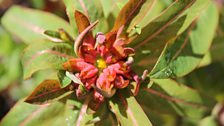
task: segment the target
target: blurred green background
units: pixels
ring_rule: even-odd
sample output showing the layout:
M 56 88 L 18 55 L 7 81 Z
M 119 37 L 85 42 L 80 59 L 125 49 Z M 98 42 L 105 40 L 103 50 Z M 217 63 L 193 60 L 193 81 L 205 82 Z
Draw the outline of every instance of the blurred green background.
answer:
M 224 101 L 224 0 L 217 0 L 216 3 L 220 13 L 219 26 L 218 25 L 215 38 L 209 52 L 204 59 L 201 65 L 202 66 L 186 76 L 182 78 L 178 78 L 177 82 L 178 81 L 191 87 L 209 96 L 215 100 L 216 104 L 211 112 L 203 119 L 201 124 L 210 126 L 215 125 L 218 121 L 222 125 L 224 125 L 224 109 L 223 105 Z M 4 116 L 10 109 L 18 100 L 27 96 L 46 76 L 47 72 L 40 72 L 36 73 L 33 77 L 27 80 L 22 80 L 23 72 L 20 57 L 26 45 L 17 38 L 17 36 L 13 36 L 8 33 L 0 23 L 0 121 Z M 62 0 L 0 0 L 0 16 L 2 17 L 5 11 L 11 6 L 15 4 L 33 8 L 39 9 L 53 13 L 67 20 L 65 12 L 65 7 Z M 186 121 L 185 123 L 180 123 L 187 126 L 191 125 L 191 121 L 182 120 L 179 116 L 175 115 L 156 113 L 150 113 L 151 121 L 158 126 L 162 125 L 169 126 L 177 125 L 181 122 Z M 166 7 L 171 3 L 171 0 L 160 0 L 160 6 L 157 7 L 161 10 Z M 218 117 L 215 122 L 214 115 Z
M 23 50 L 26 46 L 23 42 L 22 42 L 15 36 L 10 35 L 3 27 L 1 23 L 0 26 L 0 120 L 18 100 L 26 96 L 44 79 L 45 75 L 45 74 L 41 73 L 37 73 L 33 78 L 23 81 L 23 73 L 20 56 Z M 20 5 L 33 8 L 39 9 L 53 13 L 61 17 L 66 18 L 65 12 L 65 8 L 63 2 L 59 0 L 0 0 L 0 13 L 1 19 L 4 14 L 11 6 L 16 5 Z

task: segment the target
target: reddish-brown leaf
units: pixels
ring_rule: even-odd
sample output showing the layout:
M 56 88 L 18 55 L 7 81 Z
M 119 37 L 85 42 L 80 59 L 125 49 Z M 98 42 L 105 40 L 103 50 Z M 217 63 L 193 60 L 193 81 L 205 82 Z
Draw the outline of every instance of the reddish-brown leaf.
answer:
M 146 0 L 129 0 L 129 2 L 123 7 L 118 16 L 116 20 L 112 31 L 117 31 L 120 27 L 125 26 L 127 26 L 131 21 L 138 13 L 140 9 Z
M 44 81 L 38 86 L 36 88 L 28 98 L 26 98 L 25 102 L 38 104 L 45 103 L 51 100 L 60 99 L 60 96 L 62 96 L 68 92 L 69 90 L 69 88 L 68 87 L 62 88 L 60 88 L 60 85 L 58 81 L 56 80 L 46 80 Z
M 76 10 L 75 13 L 75 18 L 79 33 L 80 33 L 79 37 L 77 39 L 79 38 L 83 38 L 82 41 L 86 41 L 84 42 L 89 43 L 94 46 L 95 41 L 91 31 L 92 28 L 86 31 L 88 33 L 83 34 L 82 36 L 83 37 L 80 37 L 82 32 L 83 33 L 84 33 L 84 29 L 85 31 L 89 25 L 90 27 L 90 23 L 88 17 L 81 12 Z M 77 48 L 76 53 L 77 54 L 79 53 L 77 53 L 79 48 Z M 79 43 L 75 43 L 78 44 L 79 44 Z M 75 41 L 77 42 L 77 40 Z M 80 40 L 81 42 L 81 39 Z
M 85 27 L 86 29 L 90 24 L 88 17 L 81 12 L 77 10 L 75 12 L 75 18 L 79 33 L 81 33 L 84 29 L 85 31 Z

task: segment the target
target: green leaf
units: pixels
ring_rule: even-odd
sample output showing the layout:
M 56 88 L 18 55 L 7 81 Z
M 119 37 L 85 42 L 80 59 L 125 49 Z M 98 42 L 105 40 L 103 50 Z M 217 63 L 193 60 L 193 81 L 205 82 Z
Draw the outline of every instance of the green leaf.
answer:
M 3 126 L 19 126 L 17 125 L 24 126 L 42 126 L 51 125 L 55 126 L 70 125 L 74 125 L 77 119 L 78 113 L 80 111 L 79 108 L 81 105 L 81 103 L 76 101 L 72 102 L 73 103 L 69 102 L 72 100 L 67 100 L 66 104 L 61 102 L 55 102 L 51 104 L 39 105 L 34 105 L 26 103 L 22 102 L 24 101 L 19 101 L 11 110 L 1 121 L 0 125 Z
M 36 87 L 36 88 L 32 93 L 31 95 L 26 98 L 25 102 L 38 104 L 42 104 L 48 102 L 58 100 L 67 95 L 73 92 L 69 92 L 69 88 L 68 87 L 64 88 L 62 88 L 60 87 L 60 83 L 56 80 L 46 80 L 44 81 Z M 64 94 L 65 96 L 63 96 Z
M 199 126 L 219 126 L 219 125 L 215 117 L 211 116 L 207 116 L 209 117 L 206 117 L 199 122 Z
M 159 59 L 156 65 L 150 74 L 151 78 L 166 78 L 173 77 L 171 78 L 183 76 L 187 74 L 197 67 L 204 56 L 204 55 L 208 50 L 212 42 L 215 32 L 218 21 L 218 12 L 216 6 L 212 3 L 208 8 L 208 9 L 203 12 L 198 20 L 196 25 L 193 23 L 189 29 L 184 33 L 180 36 L 178 37 L 176 41 L 167 44 L 167 45 L 165 49 Z
M 3 90 L 9 86 L 9 85 L 14 84 L 15 81 L 19 80 L 19 79 L 22 75 L 22 68 L 20 60 L 20 55 L 24 47 L 25 46 L 21 43 L 14 43 L 12 39 L 8 33 L 1 27 L 0 28 L 0 90 Z
M 114 24 L 113 31 L 117 31 L 120 27 L 125 26 L 126 29 L 130 31 L 134 26 L 138 24 L 141 20 L 147 13 L 150 9 L 151 5 L 152 7 L 153 0 L 129 0 L 128 2 L 122 9 L 117 17 L 117 18 Z M 128 28 L 129 26 L 129 30 Z
M 69 24 L 64 20 L 52 14 L 45 12 L 37 10 L 30 9 L 23 7 L 17 6 L 13 6 L 6 12 L 2 19 L 2 23 L 5 28 L 13 34 L 17 36 L 23 41 L 28 44 L 33 43 L 35 42 L 33 41 L 44 41 L 42 40 L 46 38 L 43 36 L 43 32 L 46 30 L 51 30 L 56 31 L 60 28 L 62 28 L 66 30 L 70 35 L 74 35 L 72 34 L 72 30 Z
M 176 81 L 169 79 L 153 79 L 154 84 L 153 84 L 151 88 L 142 88 L 139 92 L 139 94 L 136 99 L 140 104 L 143 107 L 144 111 L 155 111 L 161 113 L 177 114 L 184 117 L 184 118 L 188 118 L 198 120 L 207 112 L 209 111 L 211 106 L 214 104 L 214 100 L 209 97 L 205 95 L 201 94 L 195 90 L 192 89 L 182 84 L 176 82 Z
M 60 84 L 61 87 L 63 88 L 69 85 L 70 83 L 71 85 L 72 80 L 68 77 L 66 75 L 66 71 L 62 70 L 59 70 L 58 73 L 58 77 Z
M 112 0 L 100 0 L 101 5 L 103 10 L 104 17 L 108 18 L 112 12 L 112 15 L 114 13 L 118 14 L 120 9 L 119 8 L 117 5 L 118 1 L 119 0 L 110 1 Z M 113 15 L 116 16 L 118 15 Z
M 130 43 L 131 48 L 133 46 L 136 51 L 135 62 L 136 67 L 140 68 L 143 66 L 148 68 L 146 69 L 152 69 L 152 68 L 157 60 L 167 42 L 176 37 L 180 28 L 183 24 L 186 18 L 186 14 L 185 16 L 180 16 L 190 7 L 191 7 L 195 0 L 185 0 L 183 1 L 176 1 L 171 4 L 167 9 L 162 12 L 160 16 L 159 16 L 147 25 L 146 26 L 142 28 L 142 31 L 140 35 L 133 35 L 134 39 L 134 41 Z M 148 50 L 152 53 L 148 54 L 142 54 L 142 50 L 143 52 L 144 50 Z
M 100 31 L 102 32 L 106 32 L 108 29 L 107 22 L 105 23 L 105 18 L 103 18 L 103 14 L 102 9 L 98 0 L 92 0 L 91 2 L 88 0 L 65 0 L 64 2 L 67 8 L 67 13 L 69 16 L 71 24 L 72 22 L 72 26 L 76 29 L 78 29 L 77 28 L 76 22 L 75 24 L 74 15 L 75 10 L 77 10 L 81 12 L 87 16 L 90 22 L 95 22 L 93 21 L 99 20 L 99 26 L 103 26 L 105 25 L 105 27 L 97 27 L 94 29 L 94 33 L 96 33 Z M 79 32 L 77 31 L 76 31 L 77 33 Z M 74 25 L 76 25 L 76 26 L 73 26 Z
M 84 101 L 78 101 L 74 96 L 74 94 L 72 94 L 60 100 L 60 102 L 55 102 L 43 105 L 35 105 L 24 103 L 23 101 L 19 101 L 4 118 L 1 122 L 0 125 L 9 126 L 25 125 L 28 126 L 43 126 L 50 125 L 57 126 L 68 125 L 84 126 L 88 125 L 105 126 L 103 125 L 112 126 L 117 125 L 117 124 L 108 109 L 105 105 L 100 108 L 97 113 L 93 114 L 88 114 L 86 113 L 87 105 L 88 101 L 89 103 L 89 99 L 85 99 Z M 13 117 L 13 122 L 12 120 Z
M 131 32 L 131 31 L 135 26 L 140 24 L 144 19 L 144 18 L 147 14 L 151 13 L 152 8 L 154 4 L 156 1 L 157 0 L 142 0 L 145 1 L 142 6 L 139 10 L 138 14 L 135 16 L 134 17 L 132 20 L 130 18 L 130 23 L 128 27 L 127 32 Z
M 160 14 L 166 7 L 163 2 L 160 1 L 162 0 L 156 0 L 153 4 L 151 8 L 151 11 L 145 15 L 145 16 L 139 24 L 140 27 L 145 27 L 147 25 L 154 19 L 159 15 L 160 15 Z
M 59 32 L 49 30 L 45 30 L 47 31 L 44 31 L 44 36 L 45 34 L 47 39 L 48 38 L 50 40 L 54 42 L 63 42 L 63 41 L 60 36 Z
M 75 3 L 74 0 L 63 0 L 64 3 L 66 7 L 66 13 L 69 19 L 69 21 L 74 33 L 75 38 L 78 34 L 77 26 L 75 20 L 74 13 L 76 9 L 75 7 Z
M 31 77 L 32 74 L 37 71 L 51 68 L 56 69 L 62 69 L 62 64 L 68 60 L 70 57 L 71 59 L 71 55 L 74 55 L 74 52 L 71 46 L 67 43 L 55 43 L 48 41 L 44 41 L 46 42 L 40 42 L 32 44 L 26 48 L 23 55 L 22 60 L 24 71 L 24 78 L 26 79 L 30 77 Z
M 0 48 L 0 56 L 5 56 L 10 55 L 11 51 L 12 52 L 14 44 L 9 34 L 1 27 L 0 28 L 0 39 L 1 43 Z
M 152 126 L 151 122 L 150 121 L 145 114 L 141 107 L 136 100 L 134 96 L 130 95 L 131 96 L 126 95 L 130 92 L 126 91 L 124 93 L 125 98 L 120 94 L 116 94 L 119 96 L 115 96 L 116 98 L 115 100 L 115 98 L 111 101 L 110 102 L 111 107 L 111 111 L 115 114 L 118 120 L 122 126 L 144 126 L 144 125 L 148 126 Z
M 186 19 L 183 25 L 180 29 L 178 33 L 178 35 L 184 32 L 196 18 L 198 18 L 203 11 L 206 10 L 206 9 L 209 5 L 211 2 L 210 0 L 196 0 L 194 4 L 187 10 L 186 11 L 186 12 L 182 14 L 185 15 L 186 15 Z
M 2 65 L 3 69 L 3 72 L 1 76 L 0 77 L 0 90 L 2 90 L 9 86 L 11 84 L 13 84 L 13 82 L 18 80 L 20 80 L 18 79 L 22 77 L 22 66 L 20 60 L 20 55 L 22 51 L 22 46 L 17 45 L 17 48 L 16 48 L 12 51 L 10 56 L 8 57 L 4 57 L 2 64 L 3 66 Z

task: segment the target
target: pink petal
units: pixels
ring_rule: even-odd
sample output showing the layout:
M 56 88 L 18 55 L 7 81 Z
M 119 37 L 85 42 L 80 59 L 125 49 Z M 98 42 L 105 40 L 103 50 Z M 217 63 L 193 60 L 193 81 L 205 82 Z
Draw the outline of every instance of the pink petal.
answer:
M 116 76 L 116 72 L 114 68 L 110 66 L 108 67 L 107 68 L 103 70 L 103 73 L 107 79 L 107 80 L 111 82 L 114 81 L 114 80 Z
M 90 64 L 86 63 L 82 65 L 84 66 L 82 69 L 80 75 L 81 78 L 84 79 L 90 78 L 96 75 L 98 71 L 98 69 L 94 66 Z
M 98 76 L 94 76 L 94 77 L 87 79 L 86 78 L 85 85 L 88 90 L 90 90 L 91 89 L 93 85 L 95 85 L 97 77 Z
M 108 77 L 109 79 L 108 75 L 104 74 L 106 73 L 101 73 L 97 80 L 96 85 L 98 88 L 107 92 L 110 92 L 113 87 L 113 83 L 110 82 L 112 82 L 111 79 L 109 81 Z M 114 76 L 114 78 L 113 81 L 115 78 Z
M 100 43 L 98 44 L 103 44 L 105 42 L 106 38 L 106 37 L 103 33 L 99 32 L 101 33 L 97 33 L 96 40 Z
M 121 76 L 117 76 L 115 80 L 114 85 L 116 88 L 124 88 L 128 86 L 129 82 L 129 80 L 123 80 L 125 79 Z

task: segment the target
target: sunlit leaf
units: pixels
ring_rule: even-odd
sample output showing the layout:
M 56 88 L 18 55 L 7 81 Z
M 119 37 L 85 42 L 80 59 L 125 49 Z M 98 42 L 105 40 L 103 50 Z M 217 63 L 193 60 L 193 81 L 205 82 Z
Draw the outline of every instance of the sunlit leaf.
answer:
M 75 12 L 75 18 L 79 33 L 83 32 L 90 24 L 88 17 L 85 16 L 82 12 L 76 11 Z M 85 35 L 86 40 L 90 41 L 94 41 L 94 39 L 91 31 L 90 30 L 86 36 Z
M 103 11 L 105 17 L 108 18 L 112 12 L 112 14 L 116 13 L 116 15 L 113 16 L 117 16 L 117 13 L 118 14 L 120 10 L 118 6 L 117 7 L 118 1 L 119 0 L 110 1 L 112 0 L 100 0 Z
M 199 122 L 199 126 L 219 126 L 219 125 L 216 118 L 213 116 L 210 116 L 206 117 Z
M 99 1 L 97 0 L 65 0 L 64 2 L 67 8 L 67 13 L 69 17 L 71 23 L 74 28 L 77 29 L 78 26 L 76 24 L 74 19 L 75 15 L 74 14 L 75 10 L 82 12 L 88 18 L 90 22 L 95 22 L 93 21 L 99 20 L 99 25 L 97 25 L 102 27 L 97 27 L 94 29 L 94 33 L 96 33 L 100 31 L 102 32 L 106 32 L 108 30 L 108 26 L 107 22 L 104 17 L 103 19 L 103 14 L 101 6 Z M 77 30 L 76 32 L 78 33 Z M 73 26 L 74 24 L 75 26 Z
M 153 0 L 129 0 L 129 2 L 123 7 L 115 21 L 113 29 L 115 31 L 117 31 L 120 27 L 125 26 L 125 28 L 129 28 L 127 27 L 131 28 L 127 30 L 130 30 L 141 21 L 141 20 L 147 13 L 150 9 L 151 5 L 152 7 Z
M 76 101 L 63 103 L 61 102 L 55 102 L 51 104 L 39 105 L 34 105 L 26 103 L 25 104 L 22 100 L 18 102 L 4 118 L 1 122 L 0 125 L 5 126 L 19 125 L 22 126 L 41 126 L 52 125 L 56 126 L 67 125 L 74 125 L 77 119 L 77 117 L 81 103 Z M 12 120 L 13 117 L 13 122 Z
M 78 29 L 78 31 L 81 33 L 84 29 L 85 31 L 85 27 L 86 29 L 90 24 L 88 17 L 86 17 L 83 13 L 79 11 L 75 11 L 74 15 L 75 13 L 75 18 Z
M 186 14 L 185 16 L 180 15 L 182 14 L 188 9 L 190 8 L 195 1 L 196 0 L 185 0 L 183 1 L 176 1 L 171 4 L 167 9 L 163 11 L 161 15 L 160 15 L 146 26 L 142 28 L 142 31 L 140 35 L 136 35 L 137 38 L 132 42 L 131 41 L 130 46 L 134 47 L 136 50 L 136 55 L 135 59 L 137 67 L 147 66 L 147 69 L 152 69 L 153 66 L 157 60 L 163 49 L 166 43 L 177 36 L 179 30 L 182 25 L 183 25 L 186 18 Z M 148 54 L 141 54 L 142 50 L 148 50 L 152 53 Z
M 218 21 L 218 12 L 214 4 L 211 4 L 208 9 L 203 12 L 198 20 L 196 24 L 194 22 L 191 26 L 183 35 L 179 36 L 175 42 L 168 43 L 167 46 L 163 52 L 161 57 L 159 58 L 158 62 L 155 67 L 151 72 L 150 74 L 151 78 L 165 78 L 183 76 L 190 72 L 197 67 L 204 56 L 204 55 L 208 50 L 212 42 L 215 32 Z M 199 44 L 202 43 L 204 44 Z
M 121 94 L 118 94 L 117 99 L 114 98 L 110 103 L 111 107 L 111 110 L 116 116 L 121 125 L 128 126 L 140 126 L 145 125 L 150 126 L 152 125 L 150 121 L 145 114 L 141 107 L 133 96 L 129 96 L 128 91 L 125 91 L 124 96 L 121 96 Z
M 69 44 L 65 43 L 55 43 L 48 41 L 44 41 L 46 42 L 40 42 L 32 44 L 25 49 L 24 54 L 22 59 L 24 68 L 24 77 L 25 79 L 31 77 L 32 74 L 37 71 L 51 68 L 58 69 L 62 69 L 62 64 L 65 62 L 74 55 L 72 47 Z
M 5 14 L 2 19 L 2 22 L 3 26 L 13 34 L 17 36 L 23 41 L 26 43 L 34 43 L 35 40 L 35 42 L 44 41 L 42 40 L 46 38 L 43 36 L 43 32 L 46 30 L 52 30 L 56 31 L 60 28 L 64 28 L 68 33 L 72 35 L 72 30 L 68 23 L 64 20 L 52 14 L 45 12 L 41 11 L 18 6 L 12 6 Z
M 72 81 L 69 77 L 66 76 L 66 71 L 62 70 L 59 70 L 57 76 L 58 74 L 59 83 L 60 81 L 60 86 L 63 88 L 69 85 Z
M 184 1 L 177 1 L 173 3 L 165 10 L 155 19 L 149 23 L 149 24 L 142 28 L 142 32 L 131 44 L 136 50 L 136 56 L 135 60 L 137 64 L 136 63 L 136 67 L 140 68 L 144 66 L 144 68 L 151 69 L 155 64 L 163 50 L 166 44 L 178 35 L 182 33 L 192 22 L 192 21 L 196 19 L 201 12 L 206 9 L 207 5 L 208 7 L 209 0 L 200 0 L 194 1 L 186 0 Z M 145 50 L 148 50 L 152 53 L 146 53 L 148 54 L 141 53 Z M 140 45 L 144 42 L 143 46 Z M 140 26 L 142 25 L 144 26 L 144 24 L 140 24 Z M 177 18 L 178 20 L 174 19 Z
M 64 3 L 66 7 L 66 13 L 69 19 L 70 24 L 74 33 L 73 33 L 75 37 L 78 35 L 77 25 L 76 24 L 75 20 L 74 13 L 76 9 L 75 7 L 75 3 L 74 0 L 63 0 Z

